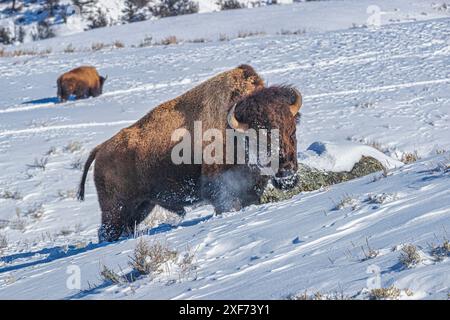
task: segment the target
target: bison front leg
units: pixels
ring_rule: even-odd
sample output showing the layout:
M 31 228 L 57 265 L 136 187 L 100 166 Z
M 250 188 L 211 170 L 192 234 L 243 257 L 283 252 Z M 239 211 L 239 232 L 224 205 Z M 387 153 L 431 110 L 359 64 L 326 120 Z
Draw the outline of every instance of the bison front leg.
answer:
M 125 229 L 123 218 L 124 212 L 124 207 L 119 204 L 117 204 L 103 208 L 102 209 L 101 225 L 98 231 L 99 242 L 110 242 L 118 240 L 122 234 Z

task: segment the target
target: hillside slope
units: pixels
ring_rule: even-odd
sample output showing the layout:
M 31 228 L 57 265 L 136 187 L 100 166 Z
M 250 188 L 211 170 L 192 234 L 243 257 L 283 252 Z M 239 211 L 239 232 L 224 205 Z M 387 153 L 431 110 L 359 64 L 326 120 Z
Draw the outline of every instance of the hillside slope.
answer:
M 450 17 L 386 25 L 378 29 L 354 28 L 346 30 L 282 35 L 272 34 L 204 43 L 181 43 L 177 45 L 67 52 L 56 50 L 49 55 L 6 57 L 0 59 L 0 233 L 3 240 L 0 250 L 0 298 L 66 299 L 135 298 L 283 298 L 303 292 L 342 292 L 347 297 L 368 298 L 367 289 L 374 276 L 369 270 L 377 270 L 382 287 L 394 285 L 403 291 L 400 298 L 415 299 L 427 298 L 445 299 L 450 291 L 449 258 L 432 256 L 433 247 L 444 244 L 450 229 L 450 181 L 449 162 L 450 138 L 449 43 Z M 91 173 L 88 178 L 86 202 L 80 203 L 73 198 L 81 174 L 80 167 L 93 147 L 142 116 L 161 102 L 174 97 L 213 75 L 243 63 L 252 64 L 269 84 L 290 83 L 299 88 L 304 97 L 301 120 L 297 129 L 299 156 L 315 141 L 369 143 L 397 160 L 413 155 L 420 160 L 391 171 L 385 176 L 379 173 L 310 193 L 302 193 L 287 201 L 248 208 L 216 217 L 208 205 L 194 209 L 182 220 L 151 228 L 145 239 L 151 242 L 160 241 L 179 251 L 181 257 L 187 250 L 193 254 L 196 269 L 184 274 L 175 264 L 153 278 L 145 277 L 130 284 L 114 285 L 100 279 L 101 264 L 124 274 L 130 271 L 128 263 L 138 239 L 127 239 L 111 244 L 98 244 L 96 236 L 100 215 Z M 92 64 L 109 76 L 103 96 L 56 105 L 55 80 L 60 73 L 81 64 Z M 409 243 L 418 247 L 421 262 L 408 270 L 399 263 L 402 247 Z M 66 285 L 72 265 L 81 270 L 81 291 Z M 84 38 L 69 38 L 77 46 L 99 41 L 99 32 L 84 32 Z M 236 13 L 221 12 L 223 19 L 232 23 Z M 136 28 L 120 26 L 121 33 L 133 35 Z M 365 260 L 369 248 L 378 252 L 376 256 Z M 194 22 L 201 16 L 191 16 Z

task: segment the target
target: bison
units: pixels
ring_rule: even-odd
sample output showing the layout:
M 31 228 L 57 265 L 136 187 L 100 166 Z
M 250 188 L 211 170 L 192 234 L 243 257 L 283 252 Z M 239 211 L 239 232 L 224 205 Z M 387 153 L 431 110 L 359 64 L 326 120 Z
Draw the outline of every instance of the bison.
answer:
M 60 101 L 63 102 L 67 101 L 71 95 L 75 95 L 77 99 L 87 98 L 91 96 L 96 97 L 102 94 L 104 84 L 108 77 L 99 76 L 99 75 L 95 67 L 87 66 L 82 66 L 65 73 L 58 78 L 57 83 L 57 95 Z
M 264 88 L 264 82 L 251 66 L 243 65 L 217 75 L 178 97 L 158 106 L 132 125 L 122 130 L 113 137 L 94 148 L 86 161 L 77 197 L 84 201 L 84 186 L 89 168 L 95 159 L 94 179 L 102 214 L 99 241 L 114 241 L 122 235 L 133 231 L 134 227 L 142 221 L 155 205 L 159 205 L 178 214 L 183 216 L 185 206 L 190 205 L 197 201 L 206 200 L 212 203 L 218 213 L 239 208 L 257 201 L 259 193 L 268 181 L 269 177 L 258 174 L 258 166 L 221 164 L 188 163 L 174 164 L 172 157 L 173 148 L 178 142 L 173 140 L 173 133 L 180 128 L 194 135 L 192 146 L 197 142 L 194 131 L 196 121 L 201 121 L 204 130 L 212 128 L 221 132 L 231 129 L 244 132 L 250 128 L 279 129 L 281 142 L 280 155 L 281 163 L 277 181 L 293 176 L 297 168 L 296 145 L 296 116 L 301 105 L 301 96 L 297 90 L 289 87 L 278 87 Z M 201 142 L 200 147 L 204 148 L 207 143 Z

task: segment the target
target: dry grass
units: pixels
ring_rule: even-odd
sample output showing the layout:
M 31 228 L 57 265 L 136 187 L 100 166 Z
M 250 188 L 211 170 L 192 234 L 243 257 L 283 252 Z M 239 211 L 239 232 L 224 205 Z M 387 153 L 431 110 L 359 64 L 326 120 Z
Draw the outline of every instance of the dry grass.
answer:
M 362 261 L 366 261 L 370 259 L 376 258 L 379 254 L 379 251 L 374 249 L 370 246 L 368 238 L 366 236 L 366 241 L 367 251 L 364 246 L 361 246 L 362 252 L 363 250 L 364 257 Z
M 102 265 L 101 268 L 100 275 L 103 280 L 114 284 L 121 284 L 125 282 L 126 282 L 126 278 L 120 275 L 111 269 L 104 265 Z
M 116 48 L 124 48 L 125 46 L 123 42 L 116 40 L 117 41 L 113 42 L 113 47 Z
M 301 293 L 289 296 L 287 300 L 351 300 L 352 298 L 344 293 L 342 289 L 334 291 L 333 291 L 329 293 L 322 293 L 319 291 L 314 292 L 310 294 L 307 290 Z
M 295 31 L 289 30 L 281 29 L 281 31 L 276 34 L 283 35 L 302 35 L 306 33 L 306 30 L 302 29 L 294 30 Z
M 225 34 L 220 34 L 219 37 L 219 41 L 223 42 L 224 41 L 228 41 L 230 40 L 228 36 Z
M 131 261 L 129 263 L 132 268 L 137 272 L 142 275 L 146 275 L 160 273 L 163 271 L 163 267 L 169 262 L 175 260 L 178 254 L 177 251 L 171 250 L 167 246 L 157 242 L 150 244 L 146 242 L 141 238 L 135 247 L 133 255 L 130 257 Z
M 191 250 L 191 248 L 187 247 L 185 252 L 183 253 L 181 258 L 177 264 L 179 268 L 179 276 L 180 280 L 184 278 L 188 278 L 197 268 L 197 266 L 195 262 L 196 256 L 196 251 Z
M 16 211 L 16 218 L 12 219 L 14 220 L 9 221 L 8 225 L 12 230 L 25 231 L 26 226 L 26 222 L 21 216 L 21 210 L 17 208 Z
M 70 189 L 65 191 L 61 190 L 58 190 L 58 196 L 61 200 L 68 199 L 75 199 L 76 197 L 77 191 L 74 189 Z
M 27 50 L 23 49 L 11 51 L 7 51 L 3 48 L 0 48 L 0 57 L 6 57 L 6 58 L 10 57 L 31 56 L 44 56 L 50 54 L 53 50 L 49 48 L 41 51 L 30 49 Z
M 155 45 L 174 45 L 179 43 L 179 41 L 176 36 L 169 36 L 163 39 L 159 41 L 161 42 L 156 42 Z
M 413 151 L 415 152 L 407 152 L 402 154 L 400 161 L 406 164 L 414 163 L 415 162 L 419 160 L 420 160 L 420 158 L 417 152 L 418 151 Z
M 434 246 L 431 249 L 431 256 L 437 261 L 442 261 L 444 258 L 449 257 L 450 257 L 450 244 L 449 240 L 445 239 L 442 244 Z
M 70 44 L 64 49 L 64 53 L 71 53 L 75 52 L 75 47 L 71 44 Z
M 44 171 L 46 170 L 46 167 L 48 163 L 48 157 L 43 157 L 39 159 L 37 158 L 36 157 L 33 164 L 28 164 L 27 167 L 29 168 L 36 169 L 40 169 Z
M 37 204 L 25 211 L 25 216 L 30 217 L 34 219 L 40 219 L 44 216 L 45 212 L 45 210 L 42 204 Z
M 64 151 L 67 152 L 74 153 L 82 149 L 82 143 L 78 141 L 71 141 L 64 147 Z
M 369 294 L 369 299 L 374 300 L 394 300 L 399 298 L 401 293 L 401 290 L 392 285 L 392 286 L 385 288 L 380 288 L 372 289 Z
M 83 166 L 83 160 L 80 158 L 76 158 L 78 159 L 75 159 L 71 162 L 70 167 L 71 169 L 78 170 L 82 170 Z
M 8 241 L 6 235 L 0 233 L 0 249 L 8 248 L 7 247 L 8 245 Z
M 351 207 L 353 211 L 357 209 L 357 206 L 356 199 L 349 195 L 344 195 L 343 198 L 336 203 L 332 210 L 336 210 L 334 211 L 345 209 L 343 208 Z
M 16 191 L 4 190 L 0 192 L 0 198 L 4 199 L 21 200 L 23 199 L 23 197 L 20 192 Z
M 239 31 L 237 37 L 238 38 L 244 38 L 258 36 L 262 36 L 267 34 L 263 31 Z
M 408 244 L 403 247 L 399 258 L 399 262 L 406 268 L 411 268 L 415 266 L 421 262 L 422 260 L 418 250 L 417 247 L 411 244 Z
M 97 51 L 102 50 L 106 48 L 110 47 L 110 46 L 104 43 L 98 42 L 97 43 L 93 43 L 91 46 L 92 51 Z

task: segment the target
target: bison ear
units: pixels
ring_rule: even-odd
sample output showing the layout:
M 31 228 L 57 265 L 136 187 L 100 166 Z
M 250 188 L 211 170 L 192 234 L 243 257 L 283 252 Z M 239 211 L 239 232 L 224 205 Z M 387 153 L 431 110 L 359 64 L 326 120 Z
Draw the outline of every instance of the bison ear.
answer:
M 247 129 L 248 131 L 249 126 L 246 124 L 238 121 L 235 115 L 235 108 L 237 104 L 235 104 L 230 110 L 228 113 L 227 118 L 228 125 L 233 129 L 237 131 L 238 132 L 244 133 Z
M 302 105 L 302 96 L 298 90 L 291 87 L 292 97 L 291 105 L 289 106 L 291 114 L 294 116 L 296 116 L 300 109 Z

